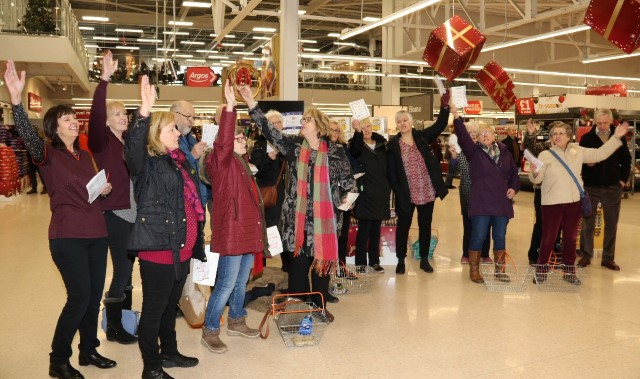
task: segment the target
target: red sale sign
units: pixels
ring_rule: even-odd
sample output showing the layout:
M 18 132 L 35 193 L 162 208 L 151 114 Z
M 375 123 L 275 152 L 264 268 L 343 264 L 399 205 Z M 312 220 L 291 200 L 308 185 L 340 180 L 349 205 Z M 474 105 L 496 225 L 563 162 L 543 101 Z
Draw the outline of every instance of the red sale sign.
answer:
M 592 87 L 587 87 L 585 94 L 588 95 L 609 96 L 620 97 L 627 97 L 627 87 L 625 83 L 620 84 L 606 85 L 602 86 Z
M 535 114 L 535 110 L 534 106 L 535 106 L 533 98 L 520 98 L 516 100 L 516 106 L 517 114 L 522 115 L 531 115 Z
M 468 106 L 464 108 L 464 113 L 467 115 L 479 115 L 481 114 L 483 109 L 483 105 L 481 100 L 468 100 Z
M 218 78 L 218 75 L 214 73 L 210 67 L 188 67 L 186 71 L 186 82 L 187 86 L 194 87 L 209 87 L 214 85 Z

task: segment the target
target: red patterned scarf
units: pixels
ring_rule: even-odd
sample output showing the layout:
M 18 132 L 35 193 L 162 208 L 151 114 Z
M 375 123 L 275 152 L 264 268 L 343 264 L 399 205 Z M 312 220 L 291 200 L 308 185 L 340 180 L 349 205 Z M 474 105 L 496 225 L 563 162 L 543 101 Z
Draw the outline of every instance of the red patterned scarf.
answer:
M 314 261 L 312 267 L 321 275 L 329 273 L 335 266 L 338 248 L 336 230 L 336 222 L 330 190 L 328 157 L 328 142 L 322 139 L 317 151 L 313 174 L 313 195 L 314 253 Z M 297 165 L 297 190 L 295 224 L 295 247 L 294 256 L 299 256 L 305 238 L 306 218 L 308 199 L 308 187 L 309 163 L 311 153 L 311 149 L 305 138 L 302 145 Z
M 205 221 L 205 213 L 195 186 L 193 180 L 185 170 L 184 171 L 183 165 L 186 159 L 185 153 L 179 149 L 175 149 L 169 152 L 170 157 L 177 163 L 180 168 L 184 183 L 185 191 L 184 195 L 185 199 L 185 206 L 190 205 L 194 207 L 198 221 Z

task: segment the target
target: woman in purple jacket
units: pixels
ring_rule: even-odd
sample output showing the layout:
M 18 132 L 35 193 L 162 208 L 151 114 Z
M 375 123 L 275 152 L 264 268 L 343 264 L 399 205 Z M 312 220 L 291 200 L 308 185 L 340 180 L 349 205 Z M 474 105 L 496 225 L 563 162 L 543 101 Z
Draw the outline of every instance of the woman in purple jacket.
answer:
M 458 113 L 456 107 L 452 106 L 455 132 L 458 137 L 458 142 L 469 162 L 471 179 L 471 187 L 468 214 L 472 221 L 472 233 L 469 248 L 470 280 L 477 283 L 482 283 L 483 279 L 479 271 L 481 249 L 489 227 L 491 227 L 494 247 L 495 278 L 501 281 L 509 283 L 510 279 L 505 272 L 506 246 L 506 231 L 508 222 L 514 215 L 512 200 L 519 189 L 519 181 L 517 167 L 512 156 L 508 151 L 505 145 L 495 140 L 495 132 L 491 126 L 480 126 L 478 130 L 478 142 L 474 142 L 465 127 L 464 120 Z

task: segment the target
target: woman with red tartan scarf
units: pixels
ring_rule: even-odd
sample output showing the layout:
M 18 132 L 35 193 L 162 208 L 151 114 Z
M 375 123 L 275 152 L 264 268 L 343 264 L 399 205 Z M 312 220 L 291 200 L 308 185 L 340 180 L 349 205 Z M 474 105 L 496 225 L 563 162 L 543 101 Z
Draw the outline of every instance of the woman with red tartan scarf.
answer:
M 348 192 L 357 192 L 355 180 L 352 175 L 350 164 L 343 147 L 329 140 L 329 118 L 316 108 L 307 109 L 301 120 L 302 129 L 299 136 L 285 135 L 270 124 L 254 100 L 249 87 L 241 87 L 240 93 L 248 106 L 250 115 L 260 128 L 267 141 L 275 146 L 286 158 L 289 173 L 281 216 L 284 250 L 293 252 L 289 268 L 289 293 L 308 292 L 310 288 L 308 276 L 311 268 L 311 290 L 322 293 L 325 313 L 329 320 L 333 320 L 333 315 L 326 310 L 326 301 L 329 295 L 329 273 L 336 268 L 338 256 L 337 230 L 341 230 L 342 212 L 337 212 L 337 207 L 344 203 Z M 312 299 L 318 304 L 320 299 Z

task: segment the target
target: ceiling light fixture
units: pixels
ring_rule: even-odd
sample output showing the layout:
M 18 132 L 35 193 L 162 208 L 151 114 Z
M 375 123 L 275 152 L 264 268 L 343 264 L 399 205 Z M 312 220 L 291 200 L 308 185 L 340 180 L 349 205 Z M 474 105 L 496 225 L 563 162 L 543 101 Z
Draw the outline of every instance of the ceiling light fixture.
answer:
M 96 29 L 94 27 L 86 26 L 79 26 L 78 28 L 81 30 L 92 31 Z
M 375 22 L 371 23 L 352 29 L 345 33 L 341 34 L 340 39 L 344 40 L 367 31 L 386 24 L 390 22 L 430 6 L 437 3 L 442 0 L 424 0 L 398 11 L 386 16 L 379 20 Z
M 183 1 L 182 4 L 183 7 L 205 8 L 209 8 L 213 5 L 209 2 L 210 3 L 191 1 Z
M 328 33 L 327 35 L 328 37 L 332 37 L 339 38 L 340 37 L 340 33 Z
M 205 42 L 199 41 L 182 41 L 179 43 L 187 45 L 201 45 L 201 46 L 205 45 Z
M 168 23 L 169 25 L 182 26 L 192 26 L 193 24 L 193 22 L 185 21 L 169 21 Z
M 189 54 L 175 54 L 172 56 L 179 58 L 193 58 L 193 55 Z
M 157 48 L 156 50 L 160 51 L 164 51 L 177 52 L 179 51 L 179 49 L 169 48 Z
M 297 41 L 300 43 L 306 43 L 313 44 L 317 44 L 317 41 L 315 40 L 311 40 L 301 39 Z
M 363 22 L 375 22 L 380 20 L 380 18 L 379 17 L 375 17 L 367 16 L 362 19 Z
M 237 52 L 232 52 L 232 54 L 239 55 L 243 55 L 247 56 L 254 55 L 253 53 L 249 52 L 239 52 L 235 51 Z
M 228 56 L 216 55 L 211 55 L 206 58 L 211 59 L 229 59 L 229 57 Z
M 93 39 L 94 40 L 112 41 L 117 41 L 120 39 L 116 37 L 110 37 L 94 36 Z
M 244 44 L 236 43 L 221 43 L 221 46 L 230 47 L 245 47 L 245 45 Z
M 116 28 L 115 30 L 116 32 L 131 33 L 143 33 L 145 32 L 141 29 L 130 29 Z
M 339 46 L 348 46 L 355 47 L 356 45 L 355 43 L 345 42 L 335 42 L 332 44 Z
M 108 22 L 109 20 L 110 19 L 106 17 L 90 16 L 82 16 L 82 19 L 85 21 L 89 21 L 104 22 Z
M 259 40 L 269 40 L 273 39 L 271 37 L 261 36 L 253 36 L 252 39 Z
M 206 61 L 207 60 L 201 59 L 186 59 L 187 63 L 188 62 L 205 63 Z
M 125 50 L 139 50 L 139 47 L 135 46 L 127 46 L 119 45 L 115 47 L 116 49 Z
M 226 34 L 228 35 L 224 35 L 226 36 L 222 38 L 234 38 L 237 36 L 232 34 Z M 212 33 L 208 36 L 213 37 L 217 37 L 218 35 L 219 34 Z
M 557 30 L 547 33 L 540 34 L 535 36 L 523 38 L 502 43 L 486 46 L 485 45 L 481 52 L 486 52 L 504 48 L 532 42 L 556 37 L 580 32 L 592 29 L 589 26 L 585 25 L 578 26 Z
M 252 30 L 255 32 L 263 32 L 272 33 L 276 31 L 277 30 L 276 28 L 264 27 L 254 27 Z
M 320 52 L 320 49 L 316 48 L 309 48 L 305 47 L 304 46 L 303 51 L 316 52 Z
M 301 15 L 302 15 L 306 14 L 306 10 L 298 10 L 298 14 Z
M 94 44 L 85 44 L 85 48 L 99 48 L 99 46 Z
M 637 53 L 627 54 L 611 55 L 607 56 L 592 58 L 586 59 L 581 61 L 581 63 L 585 64 L 614 60 L 640 56 L 640 52 L 635 52 Z
M 189 35 L 189 32 L 175 31 L 177 32 L 171 31 L 163 31 L 163 34 L 168 35 Z
M 148 43 L 160 43 L 163 41 L 159 39 L 153 39 L 139 38 L 138 37 L 137 42 Z

